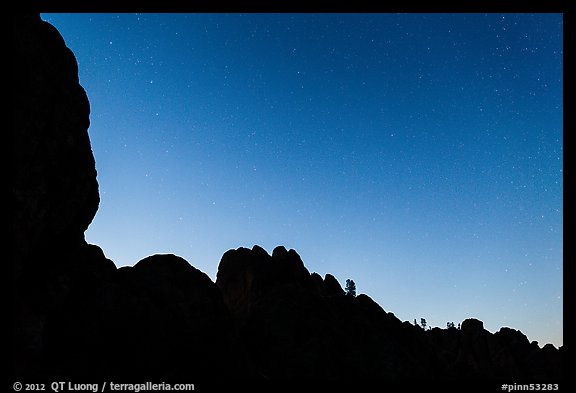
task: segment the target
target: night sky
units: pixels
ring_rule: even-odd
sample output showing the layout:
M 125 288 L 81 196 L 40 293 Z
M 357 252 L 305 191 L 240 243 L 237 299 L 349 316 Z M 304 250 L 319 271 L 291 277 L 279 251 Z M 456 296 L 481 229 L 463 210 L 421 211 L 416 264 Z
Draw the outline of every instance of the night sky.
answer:
M 58 29 L 78 60 L 80 81 L 92 104 L 89 132 L 96 161 L 101 199 L 99 211 L 85 236 L 88 242 L 98 244 L 117 266 L 132 265 L 150 254 L 175 253 L 215 279 L 219 259 L 227 249 L 259 245 L 271 252 L 277 244 L 296 249 L 311 272 L 334 274 L 343 286 L 348 277 L 356 282 L 358 293 L 365 293 L 402 320 L 427 319 L 428 325 L 441 327 L 473 317 L 483 320 L 485 328 L 493 332 L 505 325 L 520 330 L 541 344 L 563 345 L 563 197 L 562 14 L 41 14 Z

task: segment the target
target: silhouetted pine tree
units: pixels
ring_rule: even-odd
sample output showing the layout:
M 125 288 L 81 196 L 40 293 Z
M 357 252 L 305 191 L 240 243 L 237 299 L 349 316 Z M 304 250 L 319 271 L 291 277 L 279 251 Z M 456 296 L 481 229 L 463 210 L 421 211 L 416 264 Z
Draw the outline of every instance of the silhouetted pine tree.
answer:
M 349 279 L 347 279 L 346 282 L 346 288 L 345 286 L 346 295 L 355 297 L 356 295 L 356 286 L 353 280 Z

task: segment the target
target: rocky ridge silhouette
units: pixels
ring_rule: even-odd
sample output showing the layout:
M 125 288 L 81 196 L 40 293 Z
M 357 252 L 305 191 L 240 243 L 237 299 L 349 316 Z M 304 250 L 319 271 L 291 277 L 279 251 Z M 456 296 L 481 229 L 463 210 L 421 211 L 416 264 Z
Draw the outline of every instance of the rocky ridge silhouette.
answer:
M 13 283 L 13 374 L 16 379 L 72 379 L 157 380 L 265 380 L 316 379 L 327 380 L 378 379 L 466 380 L 549 381 L 563 378 L 563 346 L 559 350 L 549 344 L 541 348 L 519 331 L 504 327 L 494 334 L 484 329 L 482 321 L 467 319 L 457 328 L 424 330 L 385 311 L 367 295 L 347 296 L 333 275 L 310 274 L 296 251 L 279 246 L 270 255 L 259 246 L 226 251 L 219 264 L 216 282 L 176 255 L 153 255 L 130 267 L 116 268 L 98 246 L 87 244 L 83 234 L 97 212 L 99 200 L 95 163 L 87 133 L 90 109 L 86 94 L 79 83 L 76 59 L 56 29 L 34 13 L 13 16 L 12 74 L 14 79 L 12 161 L 13 240 L 12 245 Z

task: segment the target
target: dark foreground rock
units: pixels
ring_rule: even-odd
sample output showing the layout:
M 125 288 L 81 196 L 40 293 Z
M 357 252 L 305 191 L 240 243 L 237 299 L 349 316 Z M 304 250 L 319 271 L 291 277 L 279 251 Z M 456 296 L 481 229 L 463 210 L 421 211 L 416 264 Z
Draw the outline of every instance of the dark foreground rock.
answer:
M 481 321 L 468 319 L 458 328 L 424 330 L 387 313 L 367 295 L 347 296 L 334 276 L 309 273 L 297 252 L 278 246 L 270 255 L 258 246 L 227 251 L 219 264 L 216 283 L 181 258 L 170 254 L 147 257 L 134 266 L 117 269 L 98 246 L 86 244 L 83 234 L 97 211 L 99 200 L 95 166 L 88 136 L 89 105 L 85 92 L 79 84 L 76 60 L 55 28 L 41 20 L 38 15 L 14 15 L 13 20 L 12 70 L 13 74 L 12 189 L 13 221 L 12 262 L 12 340 L 13 380 L 90 381 L 201 381 L 318 379 L 347 381 L 374 379 L 405 380 L 492 379 L 510 381 L 557 381 L 563 377 L 563 349 L 533 344 L 520 332 L 506 327 L 493 334 L 485 330 Z
M 56 29 L 36 15 L 13 15 L 13 41 L 11 57 L 14 87 L 13 110 L 12 180 L 13 228 L 12 256 L 13 276 L 13 369 L 15 380 L 35 378 L 125 378 L 139 380 L 144 377 L 176 380 L 251 377 L 251 369 L 237 343 L 230 315 L 215 284 L 205 275 L 180 258 L 170 255 L 148 257 L 130 268 L 117 269 L 99 247 L 85 243 L 84 232 L 96 213 L 99 201 L 95 164 L 87 131 L 89 124 L 89 103 L 85 92 L 79 84 L 76 59 Z
M 277 247 L 270 257 L 262 248 L 255 246 L 252 250 L 243 248 L 226 252 L 219 266 L 216 283 L 221 290 L 225 301 L 235 317 L 242 344 L 246 347 L 252 363 L 258 367 L 258 372 L 270 379 L 335 379 L 355 380 L 372 379 L 498 379 L 537 380 L 558 379 L 562 377 L 562 352 L 551 346 L 540 349 L 536 343 L 531 344 L 521 332 L 506 327 L 493 334 L 484 329 L 481 321 L 469 319 L 462 322 L 461 328 L 424 330 L 407 322 L 402 322 L 391 313 L 385 311 L 367 295 L 351 296 L 345 294 L 333 276 L 327 275 L 323 280 L 317 273 L 309 274 L 296 251 Z
M 78 82 L 78 70 L 75 58 L 56 29 L 48 23 L 41 21 L 38 15 L 13 17 L 12 74 L 13 91 L 12 176 L 13 250 L 14 272 L 16 279 L 27 267 L 27 263 L 47 263 L 31 257 L 33 253 L 44 247 L 66 247 L 81 240 L 84 233 L 98 209 L 99 199 L 95 165 L 88 134 L 90 106 L 85 92 Z
M 105 280 L 93 282 L 92 286 L 82 285 L 68 298 L 66 303 L 55 312 L 47 322 L 45 330 L 45 355 L 51 360 L 49 366 L 50 374 L 61 377 L 74 376 L 88 379 L 95 376 L 107 380 L 126 380 L 139 381 L 144 375 L 151 380 L 197 381 L 211 377 L 237 378 L 251 374 L 238 346 L 230 316 L 214 283 L 203 273 L 193 267 L 182 258 L 172 255 L 156 255 L 144 259 L 132 267 L 124 267 L 117 270 Z
M 95 164 L 87 131 L 89 124 L 89 103 L 85 92 L 78 82 L 78 72 L 75 58 L 56 29 L 35 15 L 14 15 L 13 20 L 13 43 L 11 47 L 13 120 L 12 141 L 12 272 L 14 311 L 14 364 L 18 371 L 35 373 L 44 357 L 43 334 L 47 318 L 67 297 L 77 277 L 99 276 L 112 267 L 100 251 L 84 242 L 83 234 L 97 211 L 99 200 Z

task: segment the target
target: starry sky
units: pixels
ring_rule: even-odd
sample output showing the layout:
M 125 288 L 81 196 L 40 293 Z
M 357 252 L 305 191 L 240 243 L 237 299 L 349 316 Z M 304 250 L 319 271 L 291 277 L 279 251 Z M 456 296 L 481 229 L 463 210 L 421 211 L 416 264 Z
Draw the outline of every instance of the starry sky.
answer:
M 311 272 L 334 274 L 343 286 L 348 277 L 355 281 L 358 293 L 365 293 L 402 320 L 426 319 L 430 326 L 446 327 L 446 322 L 478 317 L 492 333 L 504 325 L 518 329 L 541 344 L 563 345 L 563 74 L 563 16 L 559 14 L 42 14 L 42 18 L 56 27 L 78 60 L 80 81 L 91 103 L 90 137 L 97 165 L 101 199 L 99 210 L 86 235 L 87 242 L 98 244 L 117 266 L 131 265 L 154 253 L 178 254 L 215 280 L 219 260 L 227 249 L 260 245 L 271 253 L 277 244 L 296 249 Z

